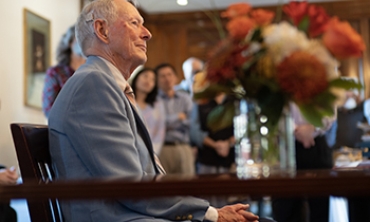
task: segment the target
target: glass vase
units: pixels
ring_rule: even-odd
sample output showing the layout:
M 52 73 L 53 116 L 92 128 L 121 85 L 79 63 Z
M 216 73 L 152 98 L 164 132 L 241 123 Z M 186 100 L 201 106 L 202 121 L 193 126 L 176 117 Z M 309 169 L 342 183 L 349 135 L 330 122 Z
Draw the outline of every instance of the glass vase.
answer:
M 291 174 L 295 174 L 296 167 L 295 160 L 295 147 L 293 131 L 294 124 L 290 114 L 289 106 L 285 106 L 280 117 L 279 122 L 275 125 L 269 124 L 268 118 L 262 115 L 256 100 L 250 99 L 245 99 L 236 103 L 236 111 L 234 119 L 234 134 L 236 143 L 235 145 L 236 171 L 238 178 L 253 178 L 266 177 L 275 172 Z

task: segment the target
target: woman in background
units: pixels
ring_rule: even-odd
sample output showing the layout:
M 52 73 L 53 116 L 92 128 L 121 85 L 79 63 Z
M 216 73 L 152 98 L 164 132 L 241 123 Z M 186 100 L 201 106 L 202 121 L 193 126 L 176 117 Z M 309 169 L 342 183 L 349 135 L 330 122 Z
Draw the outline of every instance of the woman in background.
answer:
M 139 110 L 141 115 L 146 123 L 146 125 L 152 140 L 154 152 L 159 155 L 163 145 L 165 134 L 165 109 L 162 101 L 159 99 L 157 97 L 158 90 L 156 77 L 155 73 L 152 69 L 148 68 L 143 68 L 133 77 L 131 86 L 135 95 L 137 106 Z
M 85 59 L 79 46 L 75 38 L 75 26 L 71 26 L 67 31 L 62 37 L 59 43 L 57 50 L 56 57 L 58 65 L 49 68 L 46 73 L 43 92 L 42 97 L 42 108 L 44 113 L 47 118 L 51 108 L 59 92 L 66 82 L 81 65 L 85 63 Z

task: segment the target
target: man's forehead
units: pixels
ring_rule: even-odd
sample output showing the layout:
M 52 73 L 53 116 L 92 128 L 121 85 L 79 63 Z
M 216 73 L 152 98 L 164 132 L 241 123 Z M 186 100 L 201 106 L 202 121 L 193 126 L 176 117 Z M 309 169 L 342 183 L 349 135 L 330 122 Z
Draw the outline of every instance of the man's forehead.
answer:
M 143 18 L 142 17 L 135 6 L 125 0 L 118 0 L 120 2 L 117 4 L 122 4 L 118 7 L 119 15 L 123 17 L 124 17 L 129 20 L 131 19 L 135 19 L 139 20 L 143 22 Z M 117 0 L 115 1 L 117 2 Z

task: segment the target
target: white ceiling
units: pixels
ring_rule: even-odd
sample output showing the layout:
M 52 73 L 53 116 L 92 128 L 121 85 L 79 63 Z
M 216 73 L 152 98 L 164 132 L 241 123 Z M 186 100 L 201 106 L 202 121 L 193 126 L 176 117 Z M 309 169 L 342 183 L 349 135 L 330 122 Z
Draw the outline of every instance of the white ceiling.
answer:
M 136 0 L 139 4 L 140 8 L 142 8 L 146 13 L 151 14 L 167 13 L 174 12 L 197 11 L 217 9 L 224 9 L 229 5 L 233 3 L 242 2 L 249 2 L 253 7 L 260 6 L 269 6 L 276 5 L 289 2 L 289 0 L 251 0 L 247 1 L 243 0 L 188 0 L 189 4 L 185 6 L 181 6 L 176 3 L 176 0 Z M 332 1 L 334 0 L 308 0 L 308 2 L 315 2 Z

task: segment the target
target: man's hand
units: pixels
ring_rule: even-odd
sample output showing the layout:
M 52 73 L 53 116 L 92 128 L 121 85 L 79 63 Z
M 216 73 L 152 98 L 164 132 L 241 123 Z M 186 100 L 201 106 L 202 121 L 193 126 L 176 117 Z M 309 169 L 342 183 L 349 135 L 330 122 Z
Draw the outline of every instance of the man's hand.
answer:
M 226 140 L 218 140 L 220 141 L 216 141 L 215 145 L 215 149 L 218 155 L 220 155 L 222 157 L 227 157 L 230 151 L 230 143 Z
M 178 118 L 181 120 L 186 120 L 187 119 L 187 115 L 184 113 L 182 112 L 178 114 Z
M 303 124 L 297 126 L 294 133 L 295 135 L 296 140 L 302 143 L 305 148 L 309 148 L 314 145 L 315 145 L 314 138 L 315 127 L 313 125 L 309 124 Z
M 18 175 L 15 169 L 11 168 L 9 169 L 1 169 L 0 172 L 0 184 L 11 185 L 16 184 L 18 177 Z
M 246 211 L 249 207 L 249 205 L 240 204 L 236 204 L 234 205 L 229 205 L 219 209 L 217 209 L 218 213 L 218 218 L 217 222 L 258 222 L 259 217 L 255 215 L 252 213 Z

